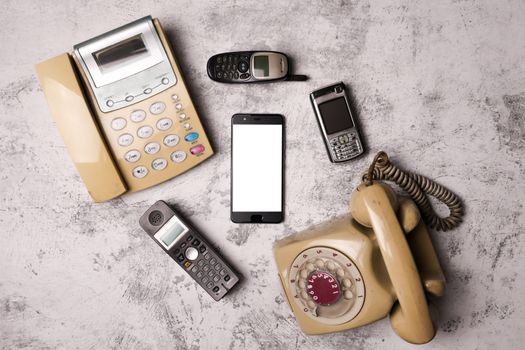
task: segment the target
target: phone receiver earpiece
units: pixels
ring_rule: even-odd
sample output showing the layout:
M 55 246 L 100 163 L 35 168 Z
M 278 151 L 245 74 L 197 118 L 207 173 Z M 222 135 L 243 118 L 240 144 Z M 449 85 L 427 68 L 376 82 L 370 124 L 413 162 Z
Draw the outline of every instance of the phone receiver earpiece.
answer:
M 371 227 L 376 235 L 377 241 L 398 301 L 391 311 L 391 324 L 395 332 L 406 341 L 417 344 L 427 343 L 434 337 L 436 330 L 431 318 L 422 283 L 413 256 L 406 239 L 403 227 L 412 228 L 415 217 L 406 217 L 402 226 L 396 214 L 399 204 L 393 191 L 386 185 L 376 181 L 368 185 L 363 183 L 352 193 L 351 202 L 351 212 L 354 219 L 363 226 Z M 403 204 L 401 211 L 405 214 L 413 213 L 409 205 Z

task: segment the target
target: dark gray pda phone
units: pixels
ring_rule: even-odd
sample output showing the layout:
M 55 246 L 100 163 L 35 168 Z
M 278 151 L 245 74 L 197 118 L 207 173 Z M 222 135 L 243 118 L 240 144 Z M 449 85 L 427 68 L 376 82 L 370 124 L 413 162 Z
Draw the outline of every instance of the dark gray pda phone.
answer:
M 141 216 L 139 223 L 143 230 L 172 258 L 216 301 L 220 300 L 233 286 L 239 282 L 239 276 L 232 268 L 215 250 L 200 233 L 195 230 L 185 221 L 167 204 L 163 201 L 157 201 Z
M 351 112 L 349 101 L 344 83 L 340 82 L 314 91 L 310 94 L 310 98 L 323 138 L 329 157 L 330 161 L 334 163 L 343 162 L 356 158 L 364 152 L 363 144 L 356 124 Z

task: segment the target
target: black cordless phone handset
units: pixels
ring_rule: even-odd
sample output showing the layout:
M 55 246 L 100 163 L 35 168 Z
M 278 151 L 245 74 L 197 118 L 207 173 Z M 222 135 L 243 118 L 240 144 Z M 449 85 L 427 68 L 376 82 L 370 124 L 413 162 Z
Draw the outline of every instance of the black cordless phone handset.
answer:
M 232 268 L 214 249 L 199 232 L 194 229 L 178 215 L 164 201 L 157 201 L 140 217 L 139 224 L 158 245 L 171 257 L 216 301 L 220 300 L 239 280 L 239 276 Z
M 224 83 L 244 83 L 269 82 L 283 80 L 291 80 L 300 81 L 308 79 L 303 75 L 289 75 L 290 67 L 289 60 L 285 54 L 279 52 L 269 51 L 243 51 L 241 52 L 231 52 L 218 54 L 213 56 L 208 60 L 207 67 L 208 76 L 213 80 Z

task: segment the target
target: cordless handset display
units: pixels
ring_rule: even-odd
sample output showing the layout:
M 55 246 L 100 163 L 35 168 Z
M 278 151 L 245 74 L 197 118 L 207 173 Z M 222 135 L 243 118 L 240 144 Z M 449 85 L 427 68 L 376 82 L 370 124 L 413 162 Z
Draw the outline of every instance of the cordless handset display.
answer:
M 186 222 L 169 206 L 163 201 L 157 201 L 141 216 L 139 223 L 143 230 L 171 257 L 216 301 L 220 300 L 233 286 L 239 282 L 239 276 L 232 268 L 213 248 L 204 237 Z
M 335 163 L 347 161 L 357 157 L 365 151 L 355 122 L 351 112 L 349 101 L 344 84 L 340 81 L 339 83 L 321 88 L 312 92 L 310 98 L 323 138 L 330 160 Z
M 244 51 L 242 52 L 230 52 L 218 54 L 213 56 L 208 60 L 207 67 L 207 71 L 208 75 L 212 80 L 224 83 L 245 83 L 268 82 L 283 80 L 287 80 L 302 81 L 308 78 L 303 75 L 289 75 L 290 67 L 289 60 L 285 54 L 279 52 L 269 51 Z

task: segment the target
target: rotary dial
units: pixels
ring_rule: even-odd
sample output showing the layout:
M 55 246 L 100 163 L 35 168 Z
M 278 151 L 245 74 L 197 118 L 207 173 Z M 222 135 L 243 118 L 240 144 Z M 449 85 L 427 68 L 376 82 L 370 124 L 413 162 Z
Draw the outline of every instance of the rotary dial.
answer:
M 310 317 L 316 319 L 322 318 L 324 323 L 337 324 L 347 322 L 355 317 L 361 309 L 364 302 L 365 290 L 362 276 L 353 262 L 343 254 L 335 249 L 324 247 L 315 247 L 303 251 L 294 261 L 292 266 L 290 283 L 295 287 L 296 292 L 294 302 Z

